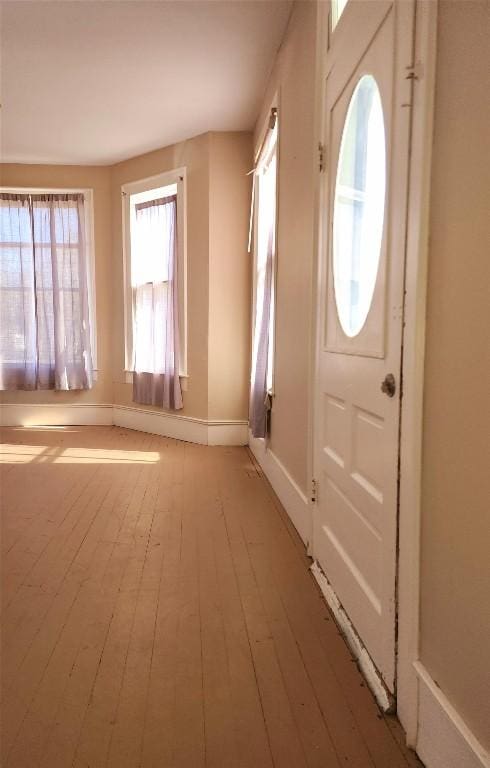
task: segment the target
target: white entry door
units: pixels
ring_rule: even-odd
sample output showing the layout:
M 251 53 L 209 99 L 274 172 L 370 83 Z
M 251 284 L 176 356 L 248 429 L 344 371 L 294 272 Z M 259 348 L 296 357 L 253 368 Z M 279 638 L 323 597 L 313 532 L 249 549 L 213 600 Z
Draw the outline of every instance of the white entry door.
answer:
M 318 490 L 313 526 L 313 553 L 389 690 L 394 691 L 395 661 L 397 506 L 405 238 L 410 125 L 411 65 L 414 5 L 411 1 L 349 0 L 331 38 L 325 64 L 324 97 L 324 153 L 326 164 L 325 182 L 321 197 L 321 256 L 316 391 L 314 464 Z

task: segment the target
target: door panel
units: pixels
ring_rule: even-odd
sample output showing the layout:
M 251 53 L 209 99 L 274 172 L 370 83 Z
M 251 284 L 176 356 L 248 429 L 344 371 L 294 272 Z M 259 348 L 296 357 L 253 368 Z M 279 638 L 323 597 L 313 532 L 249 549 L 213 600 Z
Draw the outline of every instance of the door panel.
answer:
M 318 501 L 314 513 L 313 552 L 390 691 L 394 689 L 395 661 L 395 598 L 398 456 L 404 256 L 409 137 L 409 85 L 404 68 L 410 64 L 413 27 L 413 2 L 349 2 L 333 35 L 326 62 L 324 126 L 328 160 L 321 214 L 322 270 L 316 391 L 315 474 L 319 483 Z M 364 324 L 353 334 L 339 316 L 338 295 L 344 295 L 354 315 L 360 305 L 363 281 L 376 260 L 372 198 L 381 183 L 378 171 L 386 165 L 383 221 L 378 265 L 370 304 Z M 393 373 L 397 385 L 393 398 L 380 390 L 387 373 Z M 343 219 L 345 233 L 352 226 L 352 238 L 339 238 L 333 211 Z M 351 140 L 352 156 L 341 150 L 346 121 L 348 126 L 345 142 Z M 384 127 L 385 153 L 381 156 L 379 138 Z M 380 124 L 377 97 L 377 86 L 384 120 Z M 337 173 L 341 153 L 345 172 Z M 336 293 L 334 259 L 338 284 Z

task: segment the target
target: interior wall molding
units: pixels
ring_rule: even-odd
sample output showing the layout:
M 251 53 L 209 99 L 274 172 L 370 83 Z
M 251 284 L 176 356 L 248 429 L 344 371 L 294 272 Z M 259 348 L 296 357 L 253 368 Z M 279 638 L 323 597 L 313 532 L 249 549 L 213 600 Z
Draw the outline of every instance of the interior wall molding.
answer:
M 20 403 L 12 404 L 0 403 L 0 426 L 52 426 L 113 425 L 112 404 L 32 404 Z
M 437 684 L 421 661 L 415 661 L 414 666 L 418 680 L 419 722 L 416 749 L 421 759 L 428 768 L 490 768 L 490 754 L 481 744 Z
M 310 505 L 307 497 L 275 454 L 265 444 L 263 439 L 254 438 L 250 433 L 247 441 L 253 454 L 277 495 L 308 550 L 311 540 L 312 522 Z
M 236 420 L 212 420 L 208 421 L 176 414 L 157 412 L 135 407 L 110 404 L 7 404 L 1 403 L 0 408 L 0 426 L 45 426 L 114 425 L 191 442 L 207 445 L 246 445 L 248 441 L 248 422 Z
M 248 422 L 236 420 L 214 420 L 208 421 L 182 415 L 151 411 L 129 406 L 113 405 L 113 423 L 118 426 L 173 438 L 180 440 L 207 445 L 246 445 L 248 441 Z

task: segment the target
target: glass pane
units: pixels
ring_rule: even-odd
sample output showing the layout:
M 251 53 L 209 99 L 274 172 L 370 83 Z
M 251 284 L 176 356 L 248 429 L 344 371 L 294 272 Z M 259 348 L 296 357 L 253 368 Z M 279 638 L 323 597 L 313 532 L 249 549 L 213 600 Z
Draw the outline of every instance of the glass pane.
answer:
M 332 11 L 331 15 L 332 23 L 331 21 L 332 26 L 332 30 L 334 29 L 340 18 L 344 10 L 348 0 L 332 0 Z
M 335 294 L 338 314 L 341 325 L 347 336 L 352 337 L 358 334 L 365 323 L 374 293 L 382 241 L 385 200 L 386 172 L 386 154 L 383 112 L 379 90 L 375 79 L 370 75 L 365 75 L 359 80 L 350 102 L 342 136 L 335 190 L 333 224 L 333 267 Z
M 161 202 L 161 198 L 155 197 L 143 203 L 134 200 L 140 195 L 131 195 L 130 199 L 131 213 L 131 279 L 133 287 L 147 283 L 159 283 L 169 280 L 169 262 L 174 242 L 174 222 L 176 202 Z M 149 204 L 155 200 L 155 205 Z

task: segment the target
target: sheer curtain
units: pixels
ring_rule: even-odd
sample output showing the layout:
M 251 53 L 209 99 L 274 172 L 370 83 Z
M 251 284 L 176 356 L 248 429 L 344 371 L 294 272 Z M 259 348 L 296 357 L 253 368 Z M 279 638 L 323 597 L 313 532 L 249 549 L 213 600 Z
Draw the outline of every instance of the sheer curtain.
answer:
M 28 194 L 0 193 L 0 389 L 57 389 L 62 390 L 89 389 L 93 382 L 93 372 L 90 333 L 86 248 L 85 241 L 84 194 Z
M 276 132 L 272 132 L 266 145 L 263 160 L 258 167 L 256 185 L 258 194 L 257 207 L 256 267 L 255 315 L 253 339 L 251 385 L 249 421 L 253 437 L 264 437 L 269 433 L 272 397 L 273 338 L 274 308 L 274 269 L 275 247 L 276 211 Z
M 134 340 L 133 400 L 138 403 L 156 405 L 171 409 L 181 409 L 183 405 L 179 373 L 179 344 L 177 272 L 177 197 L 173 195 L 168 197 L 135 205 L 135 219 L 131 239 L 132 254 L 131 261 L 131 275 L 133 291 Z

